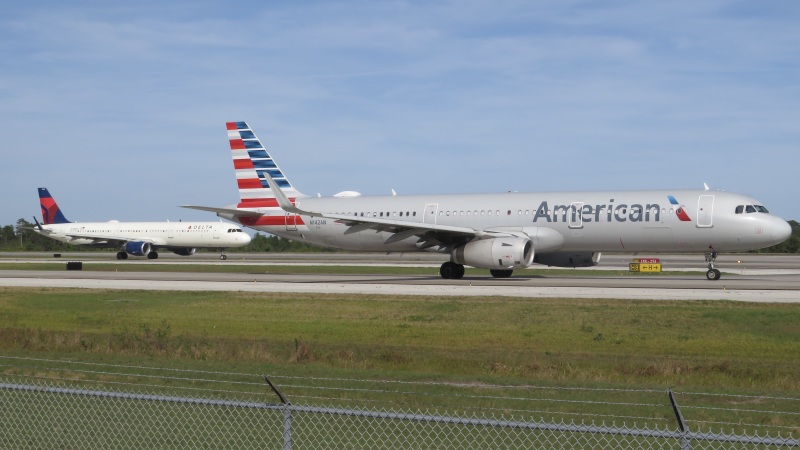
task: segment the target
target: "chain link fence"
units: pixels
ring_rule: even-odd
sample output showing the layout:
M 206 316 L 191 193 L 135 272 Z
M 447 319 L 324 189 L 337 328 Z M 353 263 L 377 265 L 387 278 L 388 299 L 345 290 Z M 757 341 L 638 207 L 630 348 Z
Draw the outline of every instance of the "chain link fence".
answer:
M 384 407 L 395 402 L 375 397 L 413 393 L 429 402 L 441 385 L 425 391 L 416 383 L 392 383 L 380 389 L 358 385 L 376 380 L 344 380 L 283 377 L 294 394 L 286 396 L 267 379 L 242 374 L 190 373 L 186 371 L 152 372 L 161 369 L 95 365 L 78 369 L 39 364 L 35 367 L 16 364 L 3 370 L 0 379 L 0 448 L 48 448 L 71 449 L 110 448 L 157 448 L 380 449 L 486 448 L 509 449 L 552 448 L 603 449 L 757 449 L 800 448 L 800 442 L 792 436 L 797 430 L 797 399 L 778 398 L 789 410 L 769 412 L 773 423 L 778 416 L 784 425 L 755 429 L 742 420 L 728 432 L 699 432 L 698 427 L 686 422 L 678 402 L 656 404 L 603 401 L 605 408 L 620 402 L 623 410 L 656 406 L 665 411 L 664 418 L 652 409 L 639 416 L 640 424 L 607 425 L 601 415 L 580 412 L 590 419 L 569 417 L 570 412 L 558 407 L 550 421 L 534 417 L 543 411 L 518 405 L 526 401 L 516 388 L 511 395 L 475 395 L 472 386 L 451 407 L 420 408 Z M 569 388 L 564 395 L 580 398 L 595 392 L 613 400 L 619 392 Z M 570 409 L 594 405 L 593 401 L 565 400 Z M 308 394 L 315 390 L 338 391 L 339 398 Z M 739 398 L 740 403 L 752 405 L 752 398 Z M 764 411 L 741 408 L 735 413 Z M 667 400 L 668 394 L 660 390 L 658 397 Z M 542 405 L 544 394 L 533 400 Z M 336 388 L 324 386 L 336 380 Z M 449 389 L 441 395 L 453 397 Z M 701 394 L 684 393 L 682 398 Z

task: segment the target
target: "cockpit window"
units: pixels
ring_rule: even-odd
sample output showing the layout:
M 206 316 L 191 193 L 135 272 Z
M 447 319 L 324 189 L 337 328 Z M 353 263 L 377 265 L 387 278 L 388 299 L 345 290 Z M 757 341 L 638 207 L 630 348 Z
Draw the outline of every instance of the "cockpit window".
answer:
M 735 212 L 737 214 L 741 214 L 745 212 L 748 213 L 770 213 L 764 206 L 760 205 L 740 205 L 736 207 Z

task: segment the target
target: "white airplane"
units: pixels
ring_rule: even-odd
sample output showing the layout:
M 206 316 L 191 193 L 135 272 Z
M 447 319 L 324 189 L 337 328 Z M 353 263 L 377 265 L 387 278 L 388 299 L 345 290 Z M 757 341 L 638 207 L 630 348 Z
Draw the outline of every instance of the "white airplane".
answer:
M 227 129 L 240 196 L 239 204 L 223 208 L 187 205 L 183 207 L 215 212 L 219 216 L 254 229 L 287 238 L 346 250 L 392 252 L 431 251 L 449 254 L 451 260 L 442 264 L 439 275 L 446 279 L 463 278 L 465 265 L 488 269 L 494 277 L 509 277 L 514 269 L 527 268 L 534 263 L 564 267 L 584 267 L 597 265 L 601 252 L 705 252 L 708 264 L 707 279 L 718 280 L 721 272 L 713 265 L 718 252 L 753 250 L 778 244 L 790 237 L 791 229 L 787 222 L 771 214 L 756 199 L 730 192 L 705 190 L 659 190 L 422 195 L 363 196 L 349 190 L 329 197 L 309 197 L 296 190 L 246 122 L 228 122 Z
M 46 188 L 38 188 L 43 222 L 41 225 L 34 216 L 35 226 L 34 231 L 50 238 L 69 244 L 120 248 L 116 259 L 127 259 L 128 255 L 144 256 L 150 259 L 158 259 L 157 249 L 164 248 L 182 256 L 194 255 L 196 248 L 221 248 L 220 259 L 226 259 L 225 248 L 246 246 L 252 239 L 239 226 L 221 222 L 120 222 L 116 221 L 104 222 L 78 223 L 68 221 L 55 201 Z

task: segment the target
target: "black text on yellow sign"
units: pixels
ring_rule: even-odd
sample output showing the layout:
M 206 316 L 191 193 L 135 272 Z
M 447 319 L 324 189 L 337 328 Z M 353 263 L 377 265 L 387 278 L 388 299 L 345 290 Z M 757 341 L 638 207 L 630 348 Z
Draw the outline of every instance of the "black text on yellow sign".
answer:
M 662 267 L 660 263 L 629 263 L 629 272 L 650 273 L 659 273 L 662 271 Z

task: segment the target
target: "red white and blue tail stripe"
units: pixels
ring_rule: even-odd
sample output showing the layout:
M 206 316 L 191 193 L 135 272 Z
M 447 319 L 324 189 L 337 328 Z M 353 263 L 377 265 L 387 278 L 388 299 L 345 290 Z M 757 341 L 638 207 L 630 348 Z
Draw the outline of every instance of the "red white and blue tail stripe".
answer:
M 286 196 L 293 199 L 303 195 L 295 189 L 246 122 L 227 122 L 226 125 L 241 202 L 240 207 L 278 207 L 275 197 L 263 174 L 268 173 L 282 190 Z

